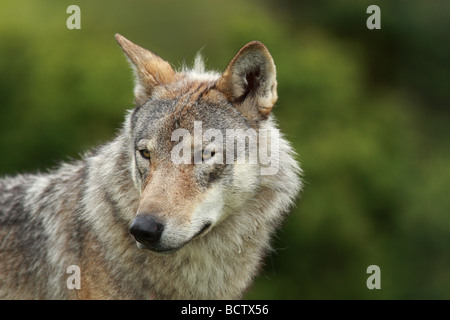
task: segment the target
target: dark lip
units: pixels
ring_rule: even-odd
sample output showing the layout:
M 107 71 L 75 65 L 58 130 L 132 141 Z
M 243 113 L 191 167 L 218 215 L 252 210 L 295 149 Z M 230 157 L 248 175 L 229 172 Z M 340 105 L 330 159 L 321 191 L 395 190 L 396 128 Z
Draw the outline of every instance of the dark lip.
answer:
M 165 254 L 169 255 L 177 251 L 182 247 L 184 246 L 184 244 L 180 246 L 175 248 L 171 248 L 166 250 L 159 249 L 154 247 L 151 247 L 143 243 L 140 243 L 141 247 L 139 248 L 143 249 L 148 250 L 155 253 L 161 254 Z
M 201 235 L 202 234 L 211 227 L 211 223 L 209 222 L 205 223 L 205 224 L 200 231 L 195 234 L 191 239 L 191 240 Z
M 197 238 L 207 231 L 211 227 L 212 223 L 208 222 L 202 227 L 202 229 L 198 232 L 190 239 L 179 246 L 174 248 L 165 249 L 161 249 L 156 247 L 150 246 L 147 244 L 138 241 L 140 245 L 140 248 L 143 249 L 147 250 L 160 254 L 165 254 L 169 255 L 177 251 L 196 238 Z

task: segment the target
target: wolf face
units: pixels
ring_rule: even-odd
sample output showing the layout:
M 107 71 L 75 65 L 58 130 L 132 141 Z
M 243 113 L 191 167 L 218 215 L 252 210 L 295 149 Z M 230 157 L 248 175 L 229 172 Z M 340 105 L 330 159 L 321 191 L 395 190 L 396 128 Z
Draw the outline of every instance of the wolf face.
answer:
M 276 88 L 275 65 L 266 47 L 261 42 L 252 42 L 243 47 L 231 61 L 223 74 L 205 72 L 201 60 L 197 59 L 194 69 L 177 72 L 165 61 L 156 55 L 134 44 L 120 35 L 116 35 L 116 39 L 130 61 L 136 74 L 135 97 L 136 107 L 128 116 L 133 144 L 132 156 L 133 180 L 140 193 L 140 200 L 138 209 L 129 229 L 138 243 L 138 247 L 164 253 L 176 251 L 194 239 L 204 236 L 253 197 L 261 182 L 260 165 L 257 155 L 254 161 L 237 161 L 238 137 L 243 137 L 244 160 L 248 160 L 261 144 L 266 144 L 268 140 L 258 139 L 258 132 L 264 128 L 269 120 L 270 112 L 277 98 Z M 249 132 L 254 133 L 254 144 L 250 143 Z M 186 161 L 181 162 L 176 159 L 181 154 Z

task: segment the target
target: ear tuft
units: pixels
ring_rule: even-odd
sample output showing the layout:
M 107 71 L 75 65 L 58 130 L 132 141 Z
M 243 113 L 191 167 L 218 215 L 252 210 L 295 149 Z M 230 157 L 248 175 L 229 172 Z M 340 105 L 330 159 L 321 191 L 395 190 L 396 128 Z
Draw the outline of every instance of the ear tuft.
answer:
M 157 55 L 135 44 L 119 34 L 115 34 L 115 38 L 118 43 L 129 60 L 132 66 L 136 76 L 135 93 L 135 100 L 137 105 L 141 105 L 149 99 L 155 87 L 168 84 L 174 81 L 175 77 L 175 72 L 169 63 L 164 60 Z
M 246 117 L 253 120 L 262 119 L 266 119 L 269 115 L 273 106 L 277 99 L 277 93 L 276 70 L 273 60 L 267 48 L 261 42 L 253 41 L 244 46 L 231 61 L 216 86 L 216 89 L 224 93 L 228 100 L 235 105 L 238 110 Z

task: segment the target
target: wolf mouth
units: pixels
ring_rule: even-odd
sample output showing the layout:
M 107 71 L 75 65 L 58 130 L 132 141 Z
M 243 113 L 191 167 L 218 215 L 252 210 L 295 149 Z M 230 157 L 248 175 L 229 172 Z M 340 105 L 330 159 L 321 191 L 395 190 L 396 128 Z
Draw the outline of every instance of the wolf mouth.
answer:
M 136 240 L 139 249 L 145 249 L 156 253 L 165 254 L 171 254 L 177 251 L 193 240 L 199 237 L 207 232 L 210 228 L 212 224 L 208 222 L 204 224 L 204 225 L 192 238 L 187 241 L 176 247 L 167 248 L 161 247 L 158 245 L 154 245 Z
M 198 237 L 204 233 L 211 227 L 211 224 L 212 223 L 209 222 L 205 223 L 205 224 L 200 231 L 195 234 L 192 238 L 193 239 Z

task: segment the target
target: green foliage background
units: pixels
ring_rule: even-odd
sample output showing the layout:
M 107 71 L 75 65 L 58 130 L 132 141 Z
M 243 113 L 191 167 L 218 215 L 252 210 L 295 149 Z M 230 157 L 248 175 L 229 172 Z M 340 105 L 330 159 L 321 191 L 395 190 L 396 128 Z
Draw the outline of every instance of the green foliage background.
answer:
M 184 61 L 189 65 L 200 48 L 210 69 L 223 70 L 234 54 L 251 39 L 263 41 L 272 53 L 278 69 L 279 99 L 274 111 L 285 133 L 294 144 L 305 172 L 305 188 L 295 208 L 274 241 L 275 252 L 266 262 L 265 268 L 245 298 L 254 299 L 450 299 L 450 128 L 449 124 L 450 28 L 450 3 L 446 1 L 238 1 L 117 1 L 73 1 L 1 0 L 0 6 L 0 175 L 42 170 L 79 156 L 85 150 L 110 139 L 120 125 L 126 110 L 132 108 L 132 78 L 130 69 L 113 36 L 117 32 L 158 54 L 179 68 Z M 81 30 L 66 29 L 67 8 L 71 3 L 81 7 Z M 372 3 L 381 7 L 381 30 L 366 29 L 367 8 Z M 373 263 L 381 267 L 381 290 L 368 290 L 366 268 Z

